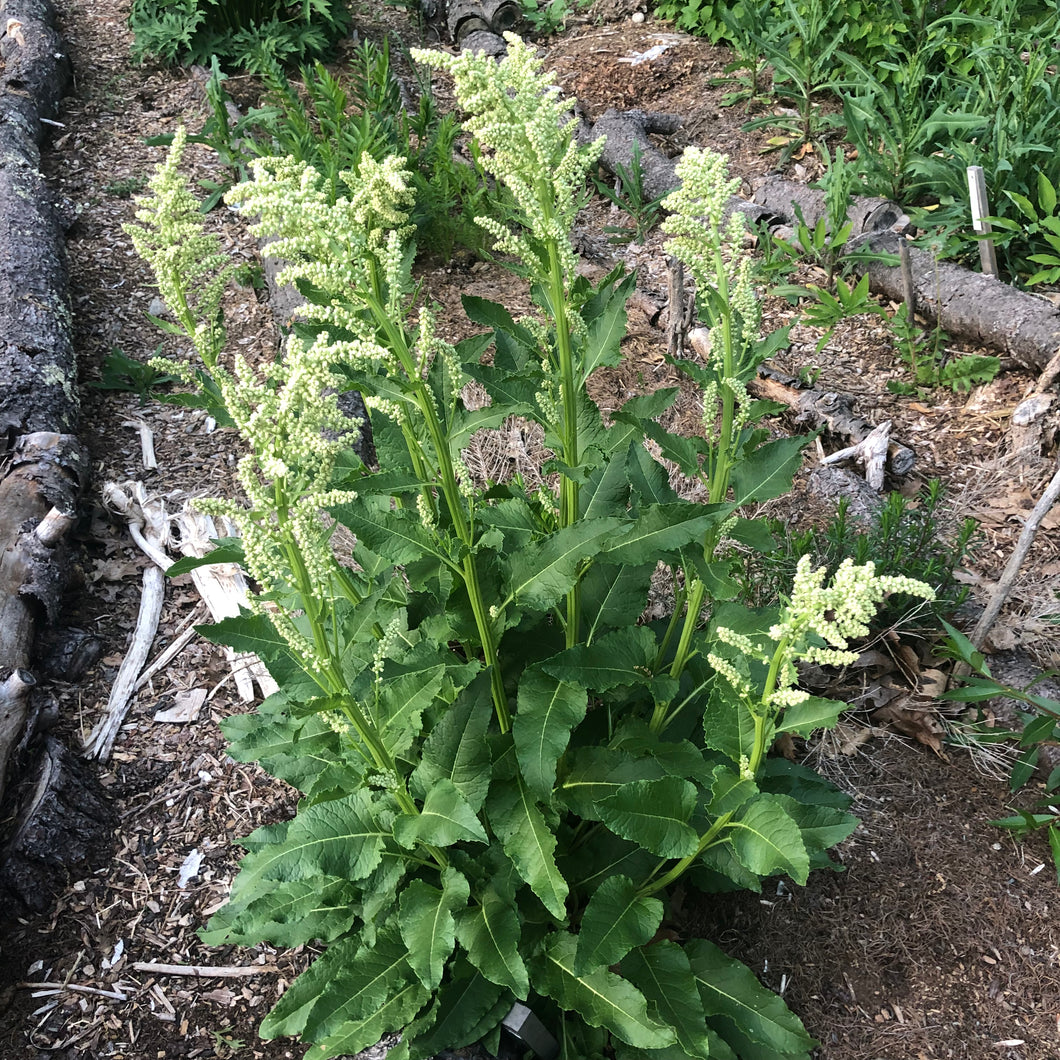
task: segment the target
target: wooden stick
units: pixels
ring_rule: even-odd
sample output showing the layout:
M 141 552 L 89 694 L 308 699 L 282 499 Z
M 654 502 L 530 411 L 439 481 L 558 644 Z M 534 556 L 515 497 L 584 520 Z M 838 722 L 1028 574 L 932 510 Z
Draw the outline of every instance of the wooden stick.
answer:
M 164 598 L 165 575 L 157 566 L 149 566 L 144 571 L 140 608 L 131 645 L 121 665 L 110 694 L 104 716 L 90 734 L 85 746 L 86 755 L 103 761 L 108 758 L 130 705 L 137 680 L 146 661 L 159 624 Z
M 53 991 L 57 993 L 65 990 L 90 995 L 110 998 L 121 1001 L 127 1001 L 129 997 L 117 991 L 110 991 L 87 986 L 69 983 L 33 982 L 19 982 L 16 987 L 20 989 L 37 989 Z
M 984 612 L 969 638 L 976 649 L 980 649 L 1009 594 L 1023 562 L 1032 545 L 1039 526 L 1060 496 L 1060 463 L 1057 470 L 1042 496 L 1028 517 L 1012 554 L 996 586 Z M 970 667 L 961 661 L 953 670 L 953 679 L 961 679 L 970 672 Z
M 988 236 L 992 231 L 990 223 L 985 219 L 989 213 L 984 171 L 981 166 L 968 166 L 967 173 L 971 203 L 971 209 L 974 232 Z M 978 242 L 983 273 L 997 278 L 999 274 L 994 243 L 988 239 L 983 239 Z
M 279 973 L 280 969 L 272 965 L 250 966 L 213 966 L 179 965 L 151 962 L 135 962 L 131 965 L 134 970 L 165 975 L 174 975 L 231 978 Z

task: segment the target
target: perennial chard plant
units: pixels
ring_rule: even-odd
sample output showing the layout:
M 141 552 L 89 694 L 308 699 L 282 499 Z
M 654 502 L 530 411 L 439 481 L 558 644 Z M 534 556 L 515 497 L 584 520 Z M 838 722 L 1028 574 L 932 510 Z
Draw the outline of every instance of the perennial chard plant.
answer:
M 673 392 L 638 399 L 607 425 L 585 390 L 596 367 L 618 364 L 632 279 L 613 272 L 594 287 L 578 274 L 569 235 L 598 146 L 576 146 L 569 110 L 527 46 L 512 36 L 505 61 L 421 52 L 418 61 L 449 72 L 485 165 L 512 196 L 511 216 L 481 222 L 530 285 L 536 310 L 522 320 L 484 299 L 465 297 L 467 315 L 489 330 L 452 347 L 409 282 L 409 179 L 399 160 L 365 160 L 333 201 L 315 169 L 288 159 L 258 160 L 254 179 L 230 195 L 274 244 L 308 303 L 280 361 L 261 370 L 222 356 L 223 331 L 189 319 L 186 293 L 168 286 L 181 242 L 203 238 L 186 227 L 189 196 L 176 174 L 182 140 L 156 179 L 136 237 L 206 371 L 248 446 L 240 468 L 248 504 L 223 506 L 241 524 L 243 561 L 261 590 L 250 612 L 206 630 L 210 638 L 260 653 L 282 686 L 255 714 L 226 722 L 233 757 L 255 761 L 303 793 L 294 819 L 253 832 L 229 901 L 201 935 L 207 943 L 297 945 L 315 940 L 324 950 L 263 1021 L 262 1036 L 301 1035 L 313 1060 L 356 1052 L 399 1030 L 398 1060 L 495 1037 L 514 1001 L 526 1001 L 555 1033 L 564 1058 L 806 1058 L 815 1043 L 781 1001 L 708 940 L 671 941 L 669 887 L 681 878 L 704 890 L 760 888 L 763 877 L 784 873 L 800 883 L 854 827 L 845 798 L 809 770 L 766 755 L 776 735 L 829 725 L 842 707 L 797 689 L 798 661 L 845 662 L 887 592 L 931 595 L 926 585 L 845 562 L 830 582 L 802 561 L 789 598 L 767 611 L 735 603 L 724 542 L 764 536 L 738 508 L 788 489 L 799 443 L 769 441 L 744 384 L 775 339 L 762 339 L 739 223 L 723 218 L 729 192 L 722 159 L 690 150 L 679 170 L 684 187 L 671 198 L 673 250 L 686 258 L 714 339 L 710 363 L 685 366 L 703 386 L 705 439 L 671 438 L 654 420 Z M 460 455 L 472 434 L 518 415 L 541 424 L 552 455 L 544 488 L 473 482 Z M 380 466 L 372 469 L 351 453 L 333 394 L 339 385 L 364 392 Z M 652 576 L 661 562 L 672 570 L 679 602 L 671 621 L 641 623 Z M 645 436 L 708 485 L 709 503 L 681 501 Z M 492 403 L 471 412 L 460 397 L 470 379 L 485 386 Z M 331 542 L 337 524 L 356 536 L 351 555 Z

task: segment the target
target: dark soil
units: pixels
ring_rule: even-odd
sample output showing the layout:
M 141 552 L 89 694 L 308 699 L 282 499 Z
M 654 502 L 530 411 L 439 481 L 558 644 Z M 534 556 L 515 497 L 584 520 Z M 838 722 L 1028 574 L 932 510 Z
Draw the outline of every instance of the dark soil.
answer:
M 946 758 L 858 717 L 837 737 L 800 749 L 854 796 L 862 827 L 835 852 L 843 873 L 817 873 L 804 889 L 775 880 L 762 895 L 684 897 L 685 930 L 707 932 L 783 994 L 821 1044 L 818 1060 L 1045 1060 L 1060 1056 L 1060 963 L 1057 878 L 1044 837 L 1017 843 L 988 824 L 1007 811 L 1004 769 L 981 752 L 947 748 Z M 181 1058 L 288 1060 L 306 1051 L 294 1042 L 260 1042 L 255 1031 L 263 1015 L 311 956 L 308 952 L 213 950 L 200 945 L 194 932 L 223 900 L 235 869 L 238 837 L 291 811 L 291 793 L 257 770 L 228 760 L 216 722 L 240 705 L 223 656 L 197 638 L 138 696 L 102 776 L 119 816 L 113 860 L 74 880 L 48 916 L 11 925 L 0 958 L 0 1060 L 175 1060 Z M 161 339 L 145 318 L 155 293 L 121 226 L 133 219 L 135 191 L 164 153 L 142 141 L 186 123 L 196 130 L 205 118 L 201 81 L 189 71 L 130 66 L 126 0 L 61 0 L 62 24 L 75 63 L 76 87 L 46 160 L 47 177 L 75 220 L 68 239 L 82 388 L 83 432 L 96 472 L 91 509 L 80 531 L 80 578 L 69 601 L 68 621 L 100 639 L 103 659 L 78 683 L 53 684 L 63 706 L 60 731 L 75 747 L 99 720 L 135 621 L 144 558 L 95 500 L 103 481 L 139 478 L 158 494 L 231 493 L 235 443 L 197 416 L 91 387 L 112 348 L 145 360 Z M 1015 477 L 1002 459 L 1006 417 L 1030 380 L 1009 366 L 996 382 L 967 395 L 896 397 L 884 385 L 904 371 L 878 317 L 843 323 L 821 354 L 813 352 L 820 333 L 797 327 L 779 368 L 820 370 L 819 386 L 854 394 L 864 415 L 895 420 L 895 434 L 918 451 L 920 478 L 939 474 L 950 487 L 955 518 L 971 511 L 985 521 L 968 580 L 989 588 L 1040 489 L 1038 479 Z M 724 150 L 745 180 L 770 170 L 764 135 L 741 132 L 746 114 L 719 106 L 722 90 L 711 86 L 730 56 L 654 21 L 631 22 L 632 6 L 600 2 L 583 21 L 543 46 L 564 90 L 579 97 L 590 118 L 612 105 L 675 112 L 684 118 L 683 131 L 658 146 L 674 154 L 689 142 Z M 1039 616 L 1054 606 L 1060 558 L 1054 523 L 1043 529 L 999 633 L 1009 647 L 1030 644 L 1047 660 L 1057 650 Z M 665 337 L 643 312 L 634 311 L 624 366 L 594 381 L 594 395 L 605 409 L 666 380 Z M 497 267 L 458 261 L 434 266 L 423 276 L 448 325 L 458 329 L 459 294 L 472 291 L 516 305 L 524 293 Z M 268 356 L 277 342 L 268 307 L 253 288 L 234 291 L 228 313 L 231 341 L 254 355 Z M 190 582 L 171 583 L 155 652 L 203 616 Z M 657 236 L 623 253 L 647 298 L 660 298 L 667 284 Z M 397 10 L 379 5 L 357 13 L 358 33 L 377 40 L 386 32 L 417 44 L 417 31 Z M 209 217 L 231 255 L 255 263 L 257 250 L 235 217 L 221 209 Z M 155 722 L 154 715 L 194 688 L 210 694 L 197 722 Z M 586 247 L 608 248 L 601 229 L 617 219 L 598 201 L 581 221 Z M 143 471 L 136 425 L 143 420 L 154 432 L 160 470 Z M 235 969 L 236 975 L 176 975 L 157 969 L 159 963 Z M 219 175 L 209 151 L 188 150 L 197 178 Z M 772 511 L 794 524 L 808 517 L 802 495 Z M 788 169 L 801 180 L 816 175 L 812 154 Z M 794 310 L 773 299 L 768 307 L 775 324 Z M 654 61 L 629 61 L 659 43 L 667 46 Z M 233 78 L 229 87 L 252 98 L 252 85 Z

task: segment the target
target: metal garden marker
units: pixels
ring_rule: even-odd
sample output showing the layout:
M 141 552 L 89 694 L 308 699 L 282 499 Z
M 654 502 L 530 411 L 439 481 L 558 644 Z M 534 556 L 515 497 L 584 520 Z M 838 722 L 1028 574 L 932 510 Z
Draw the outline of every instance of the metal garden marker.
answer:
M 969 187 L 974 232 L 984 235 L 988 234 L 993 230 L 986 218 L 989 214 L 987 195 L 984 172 L 982 166 L 970 166 L 966 168 Z M 983 239 L 978 242 L 983 273 L 997 278 L 999 276 L 995 248 L 991 240 Z

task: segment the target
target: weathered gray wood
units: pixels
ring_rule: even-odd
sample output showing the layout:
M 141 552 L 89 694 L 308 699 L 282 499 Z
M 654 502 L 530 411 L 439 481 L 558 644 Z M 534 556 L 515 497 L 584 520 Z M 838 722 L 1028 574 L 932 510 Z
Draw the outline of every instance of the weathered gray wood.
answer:
M 44 732 L 58 711 L 33 675 L 35 638 L 41 627 L 57 622 L 66 577 L 65 536 L 73 524 L 87 465 L 76 438 L 79 408 L 62 224 L 40 170 L 40 148 L 71 82 L 70 62 L 54 23 L 55 9 L 48 0 L 0 0 L 0 269 L 0 596 L 0 821 L 0 924 L 29 909 L 42 910 L 67 879 L 68 868 L 98 847 L 113 827 L 94 774 L 77 756 Z
M 31 431 L 73 432 L 77 419 L 76 367 L 71 336 L 71 315 L 68 303 L 62 227 L 39 169 L 39 149 L 46 127 L 41 118 L 53 119 L 70 83 L 70 64 L 54 25 L 54 10 L 46 0 L 6 0 L 0 19 L 7 29 L 0 41 L 0 211 L 5 223 L 0 228 L 0 376 L 6 384 L 0 394 L 0 431 L 9 437 Z

